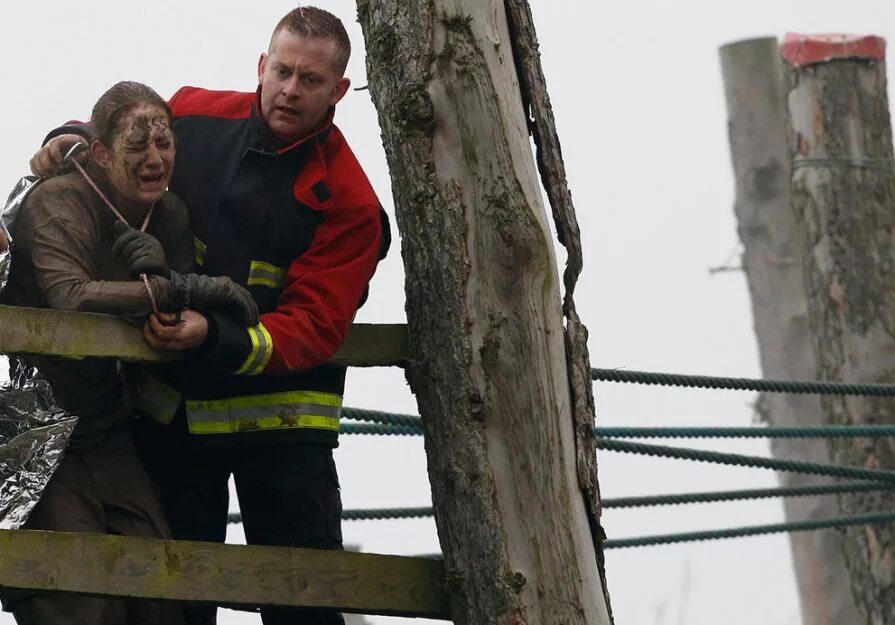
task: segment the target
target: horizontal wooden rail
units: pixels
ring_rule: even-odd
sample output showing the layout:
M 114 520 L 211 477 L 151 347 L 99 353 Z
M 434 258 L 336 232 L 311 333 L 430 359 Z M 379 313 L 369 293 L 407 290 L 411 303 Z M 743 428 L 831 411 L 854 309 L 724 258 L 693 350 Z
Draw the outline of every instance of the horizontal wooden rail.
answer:
M 118 358 L 124 361 L 162 362 L 174 359 L 176 354 L 151 349 L 144 341 L 139 329 L 112 315 L 18 307 L 0 306 L 0 353 L 17 353 L 51 355 L 78 358 L 93 356 Z M 407 343 L 406 326 L 402 324 L 353 324 L 340 351 L 329 361 L 334 364 L 359 367 L 378 366 L 403 366 L 407 359 Z
M 443 562 L 432 559 L 318 550 L 233 545 L 89 534 L 11 530 L 0 530 L 0 586 L 103 596 L 214 603 L 239 608 L 254 608 L 267 606 L 330 608 L 354 613 L 449 619 Z

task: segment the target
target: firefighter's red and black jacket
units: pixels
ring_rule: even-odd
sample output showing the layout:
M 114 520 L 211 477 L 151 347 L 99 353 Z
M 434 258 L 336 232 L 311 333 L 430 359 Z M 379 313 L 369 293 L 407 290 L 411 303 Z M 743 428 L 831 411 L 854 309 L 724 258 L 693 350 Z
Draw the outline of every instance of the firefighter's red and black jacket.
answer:
M 309 441 L 336 446 L 346 369 L 323 364 L 340 348 L 357 309 L 365 300 L 367 285 L 390 243 L 388 221 L 363 170 L 330 115 L 321 130 L 291 145 L 277 148 L 259 114 L 258 93 L 223 92 L 184 87 L 170 99 L 178 152 L 170 189 L 188 205 L 199 272 L 217 276 L 228 276 L 251 291 L 261 312 L 259 325 L 247 328 L 222 315 L 209 314 L 210 332 L 205 344 L 163 376 L 179 395 L 149 379 L 140 388 L 137 405 L 159 421 L 170 421 L 176 405 L 186 417 L 190 433 L 211 443 Z

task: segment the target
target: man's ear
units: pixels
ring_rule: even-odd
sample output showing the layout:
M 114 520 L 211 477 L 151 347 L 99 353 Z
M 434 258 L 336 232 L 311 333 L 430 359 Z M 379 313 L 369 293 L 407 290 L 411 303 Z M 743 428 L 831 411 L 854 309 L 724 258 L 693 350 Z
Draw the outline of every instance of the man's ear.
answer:
M 95 161 L 102 169 L 106 170 L 111 167 L 111 157 L 110 150 L 99 140 L 93 140 L 89 147 L 91 155 Z
M 265 53 L 261 53 L 258 63 L 258 79 L 259 85 L 262 81 L 262 79 L 265 69 L 268 58 L 268 55 Z
M 346 94 L 350 86 L 350 79 L 346 77 L 341 77 L 334 88 L 330 97 L 330 106 L 335 106 Z

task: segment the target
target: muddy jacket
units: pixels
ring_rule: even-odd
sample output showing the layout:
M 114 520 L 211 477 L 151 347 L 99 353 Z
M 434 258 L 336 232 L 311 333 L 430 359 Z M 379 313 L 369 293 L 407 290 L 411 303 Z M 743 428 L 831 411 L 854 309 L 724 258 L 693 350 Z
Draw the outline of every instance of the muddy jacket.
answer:
M 207 342 L 171 371 L 164 381 L 182 395 L 189 431 L 205 443 L 309 441 L 336 446 L 345 369 L 323 365 L 341 345 L 377 265 L 388 247 L 388 224 L 374 191 L 340 131 L 331 123 L 332 113 L 321 131 L 292 145 L 277 148 L 258 112 L 257 94 L 182 88 L 170 101 L 179 148 L 171 187 L 189 206 L 197 263 L 205 274 L 228 276 L 251 291 L 262 314 L 258 325 L 247 328 L 216 314 L 209 315 L 210 331 Z M 169 421 L 179 402 L 178 395 L 159 385 L 140 396 L 152 400 L 145 410 L 160 421 Z
M 30 194 L 9 229 L 14 243 L 12 268 L 2 301 L 7 304 L 116 314 L 143 320 L 151 310 L 142 282 L 135 280 L 112 250 L 113 241 L 112 224 L 116 218 L 76 171 L 39 183 Z M 75 360 L 50 357 L 29 357 L 29 364 L 35 365 L 48 380 L 62 406 L 79 418 L 70 446 L 84 448 L 102 444 L 118 427 L 126 427 L 132 415 L 130 403 L 117 360 L 90 358 Z M 185 205 L 175 196 L 167 192 L 162 201 L 157 204 L 147 230 L 162 242 L 171 269 L 183 272 L 189 271 L 194 258 Z M 91 176 L 108 195 L 102 174 L 91 167 Z M 139 220 L 143 216 L 133 216 L 132 225 Z M 156 289 L 159 279 L 151 278 Z

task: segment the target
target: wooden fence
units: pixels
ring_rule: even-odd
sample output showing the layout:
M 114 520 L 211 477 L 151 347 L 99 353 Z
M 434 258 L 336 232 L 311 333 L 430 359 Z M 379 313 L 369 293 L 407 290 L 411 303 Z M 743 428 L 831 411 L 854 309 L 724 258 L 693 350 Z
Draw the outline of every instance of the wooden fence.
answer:
M 17 353 L 55 355 L 76 358 L 91 356 L 112 357 L 131 362 L 161 362 L 173 360 L 176 355 L 152 349 L 144 342 L 139 329 L 112 315 L 32 308 L 0 306 L 0 353 Z M 401 366 L 406 362 L 407 354 L 406 326 L 402 324 L 353 324 L 343 346 L 331 360 L 333 364 L 359 367 L 378 366 Z
M 230 607 L 253 608 L 265 606 L 330 608 L 353 613 L 448 619 L 448 598 L 442 561 L 432 559 L 332 551 L 174 541 L 104 535 L 0 529 L 0 586 L 93 595 L 213 603 Z M 76 358 L 93 356 L 112 357 L 127 361 L 162 362 L 175 356 L 148 348 L 137 329 L 114 316 L 53 310 L 0 307 L 0 352 L 54 355 Z M 355 324 L 332 363 L 351 366 L 402 366 L 407 360 L 406 326 Z

